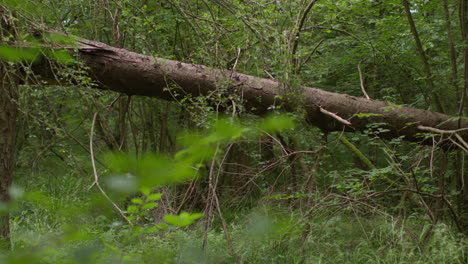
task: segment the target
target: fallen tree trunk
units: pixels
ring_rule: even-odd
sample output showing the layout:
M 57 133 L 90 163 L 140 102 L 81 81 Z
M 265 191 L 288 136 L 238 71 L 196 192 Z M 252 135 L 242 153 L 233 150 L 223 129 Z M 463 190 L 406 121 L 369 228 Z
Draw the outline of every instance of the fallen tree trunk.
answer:
M 189 64 L 177 61 L 143 55 L 123 49 L 117 48 L 98 42 L 83 39 L 79 39 L 78 55 L 89 68 L 90 75 L 98 84 L 102 88 L 130 95 L 150 96 L 170 100 L 180 100 L 184 95 L 179 89 L 192 96 L 206 95 L 224 87 L 226 92 L 240 96 L 245 104 L 256 113 L 262 114 L 268 112 L 275 105 L 288 109 L 291 104 L 278 99 L 285 96 L 285 85 L 276 80 L 260 78 L 227 70 L 214 69 L 201 65 Z M 303 105 L 307 113 L 306 118 L 310 123 L 326 131 L 361 131 L 368 130 L 371 125 L 381 128 L 370 133 L 378 133 L 379 137 L 388 139 L 402 137 L 406 140 L 433 144 L 431 140 L 425 141 L 421 133 L 437 133 L 447 139 L 448 144 L 468 149 L 468 120 L 458 120 L 451 116 L 435 112 L 407 107 L 392 105 L 384 102 L 306 87 L 301 87 Z M 177 87 L 172 90 L 166 87 Z

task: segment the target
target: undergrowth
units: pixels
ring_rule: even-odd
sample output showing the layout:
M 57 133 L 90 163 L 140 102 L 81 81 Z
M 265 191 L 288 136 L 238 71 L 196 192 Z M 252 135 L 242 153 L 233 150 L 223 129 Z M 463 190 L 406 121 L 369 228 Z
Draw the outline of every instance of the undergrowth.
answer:
M 219 146 L 244 134 L 248 134 L 249 130 L 226 121 L 219 121 L 207 135 L 188 138 L 186 146 L 172 158 L 154 155 L 143 156 L 139 162 L 125 154 L 110 154 L 109 177 L 101 179 L 114 205 L 100 192 L 92 178 L 83 178 L 86 174 L 71 172 L 67 166 L 42 166 L 35 172 L 25 165 L 18 170 L 16 184 L 9 190 L 13 200 L 10 206 L 12 251 L 0 254 L 0 263 L 350 263 L 466 263 L 466 239 L 445 221 L 434 224 L 419 212 L 408 210 L 406 217 L 394 216 L 370 205 L 363 199 L 359 204 L 353 197 L 356 193 L 331 194 L 317 192 L 312 196 L 308 194 L 274 195 L 252 200 L 252 204 L 244 208 L 224 206 L 238 203 L 236 199 L 220 196 L 221 211 L 227 222 L 224 226 L 218 210 L 208 218 L 197 212 L 188 213 L 169 210 L 161 214 L 156 213 L 156 208 L 165 210 L 163 201 L 173 199 L 169 196 L 160 198 L 170 192 L 154 193 L 150 191 L 164 189 L 172 181 L 180 182 L 194 176 L 192 168 L 203 168 L 197 161 L 214 159 Z M 41 165 L 48 164 L 55 158 L 46 157 Z M 286 127 L 288 122 L 270 122 Z M 116 205 L 124 210 L 119 213 L 114 209 Z M 211 222 L 207 231 L 207 218 Z M 212 153 L 208 159 L 206 153 Z
M 307 219 L 296 212 L 291 213 L 286 207 L 283 212 L 265 205 L 260 205 L 250 212 L 239 215 L 236 220 L 229 223 L 228 232 L 241 263 L 466 263 L 466 240 L 459 236 L 447 225 L 440 224 L 433 228 L 431 235 L 423 241 L 422 234 L 425 228 L 423 219 L 413 218 L 403 223 L 379 216 L 353 216 L 331 209 L 324 210 L 319 214 Z M 203 227 L 201 222 L 189 227 L 153 232 L 145 234 L 137 234 L 121 222 L 113 220 L 103 215 L 88 216 L 78 221 L 72 217 L 68 218 L 42 206 L 31 206 L 23 202 L 16 211 L 23 213 L 14 217 L 12 223 L 13 252 L 3 257 L 3 263 L 47 263 L 236 263 L 236 258 L 227 242 L 221 226 L 215 226 L 207 233 L 207 246 L 202 249 Z M 75 202 L 86 203 L 86 199 Z

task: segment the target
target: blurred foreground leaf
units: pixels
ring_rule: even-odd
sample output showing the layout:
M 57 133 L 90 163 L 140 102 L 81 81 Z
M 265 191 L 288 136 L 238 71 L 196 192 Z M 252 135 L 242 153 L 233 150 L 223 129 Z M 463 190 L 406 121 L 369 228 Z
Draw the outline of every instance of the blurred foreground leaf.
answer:
M 194 221 L 203 216 L 203 214 L 201 213 L 190 214 L 186 212 L 183 212 L 179 215 L 174 215 L 170 214 L 164 216 L 164 220 L 169 224 L 173 226 L 184 227 L 189 225 L 193 223 Z

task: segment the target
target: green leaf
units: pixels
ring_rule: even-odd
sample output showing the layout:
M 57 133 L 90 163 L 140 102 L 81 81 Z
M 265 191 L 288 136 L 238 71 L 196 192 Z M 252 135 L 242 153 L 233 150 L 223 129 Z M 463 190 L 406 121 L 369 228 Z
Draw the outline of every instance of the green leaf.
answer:
M 128 155 L 125 154 L 121 152 L 109 152 L 104 155 L 104 157 L 106 164 L 109 168 L 111 170 L 116 173 L 129 173 L 135 165 L 136 161 L 136 159 L 132 158 Z
M 71 55 L 70 55 L 68 51 L 64 50 L 58 50 L 56 51 L 50 52 L 48 55 L 53 58 L 58 62 L 64 64 L 70 64 L 76 61 L 75 60 Z
M 146 198 L 146 201 L 150 201 L 159 200 L 162 196 L 162 194 L 160 193 L 154 193 L 150 195 Z
M 203 214 L 199 213 L 191 214 L 184 212 L 182 212 L 179 216 L 170 214 L 164 216 L 164 220 L 169 224 L 174 226 L 183 227 L 187 226 L 191 224 L 197 219 L 203 216 Z
M 145 233 L 150 233 L 158 231 L 159 227 L 156 225 L 145 229 L 144 232 Z
M 162 230 L 168 230 L 169 227 L 166 223 L 162 222 L 160 223 L 159 223 L 156 225 L 154 226 Z
M 140 188 L 140 191 L 143 195 L 148 196 L 150 195 L 151 190 L 147 187 L 144 186 Z
M 19 48 L 7 46 L 0 46 L 0 58 L 1 58 L 7 61 L 14 62 L 18 62 L 23 61 L 32 62 L 39 58 L 40 49 L 36 48 Z
M 148 203 L 142 206 L 142 210 L 148 210 L 154 208 L 158 206 L 158 203 L 154 203 L 156 202 L 152 203 Z
M 137 171 L 137 176 L 140 181 L 141 186 L 145 186 L 151 188 L 158 186 L 179 183 L 187 180 L 193 178 L 194 174 L 193 170 L 188 163 L 184 162 L 179 162 L 163 157 L 156 155 L 151 154 L 145 156 L 138 162 Z
M 237 123 L 233 120 L 229 119 L 217 119 L 214 125 L 214 132 L 212 135 L 214 140 L 231 140 L 239 138 L 241 136 L 245 129 L 243 128 Z
M 63 44 L 70 45 L 77 44 L 77 42 L 76 40 L 69 36 L 63 35 L 65 34 L 56 33 L 52 33 L 50 34 L 43 34 L 43 38 L 49 42 L 51 42 L 55 44 Z M 77 46 L 79 45 L 75 45 Z
M 270 133 L 284 130 L 294 128 L 295 125 L 293 119 L 289 117 L 282 115 L 272 115 L 263 120 L 264 121 L 260 124 L 260 128 L 265 131 Z
M 105 156 L 106 163 L 113 172 L 123 175 L 118 178 L 121 179 L 132 178 L 140 191 L 145 191 L 144 195 L 149 195 L 151 189 L 157 186 L 179 183 L 195 177 L 195 173 L 191 167 L 191 163 L 185 160 L 179 161 L 167 158 L 160 155 L 152 154 L 148 154 L 137 160 L 132 154 L 110 153 Z
M 132 201 L 132 203 L 140 205 L 143 204 L 143 200 L 139 198 L 134 198 L 130 201 Z
M 134 205 L 130 205 L 129 207 L 128 205 L 127 212 L 128 213 L 138 213 L 139 211 L 138 207 Z

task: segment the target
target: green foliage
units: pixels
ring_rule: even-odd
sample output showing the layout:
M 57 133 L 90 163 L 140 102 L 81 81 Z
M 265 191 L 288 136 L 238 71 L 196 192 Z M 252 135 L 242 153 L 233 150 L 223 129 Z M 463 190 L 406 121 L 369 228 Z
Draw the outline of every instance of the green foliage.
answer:
M 108 181 L 112 186 L 115 185 L 111 182 L 117 182 L 122 176 L 120 175 L 128 175 L 130 178 L 134 176 L 138 189 L 145 188 L 153 188 L 157 186 L 166 185 L 172 183 L 179 183 L 191 178 L 194 176 L 193 170 L 189 166 L 190 164 L 186 162 L 173 160 L 153 154 L 148 154 L 138 159 L 132 156 L 119 153 L 113 154 L 112 153 L 107 155 L 106 159 L 109 165 L 109 168 L 117 175 L 116 178 L 109 177 Z M 122 190 L 125 191 L 130 192 L 134 191 L 132 187 L 128 190 Z M 133 185 L 130 183 L 129 187 Z M 117 190 L 120 188 L 116 186 Z
M 36 77 L 28 67 L 23 67 L 26 78 L 22 80 L 15 183 L 10 190 L 13 201 L 0 207 L 2 212 L 10 211 L 13 251 L 1 253 L 0 263 L 236 263 L 356 263 L 465 263 L 466 238 L 460 237 L 452 223 L 460 216 L 459 191 L 456 187 L 466 154 L 444 152 L 403 142 L 401 138 L 386 142 L 375 136 L 388 132 L 385 122 L 370 124 L 364 135 L 347 133 L 349 144 L 343 144 L 342 133 L 330 133 L 309 126 L 303 119 L 301 95 L 296 91 L 302 85 L 317 87 L 330 91 L 362 96 L 357 65 L 361 68 L 364 87 L 371 98 L 392 102 L 381 110 L 399 113 L 403 105 L 425 108 L 431 107 L 430 93 L 437 92 L 450 114 L 458 114 L 462 81 L 461 74 L 453 83 L 447 43 L 447 23 L 440 1 L 413 1 L 412 12 L 431 66 L 436 91 L 429 91 L 400 0 L 378 1 L 318 1 L 306 18 L 299 35 L 292 35 L 308 1 L 200 1 L 182 0 L 160 1 L 9 0 L 0 2 L 14 13 L 16 40 L 23 45 L 13 46 L 13 35 L 3 35 L 0 57 L 17 65 L 26 65 L 47 58 L 54 67 L 57 81 L 70 83 L 73 87 L 49 86 L 29 82 Z M 244 91 L 238 91 L 234 82 L 218 82 L 216 92 L 201 96 L 188 95 L 173 83 L 165 90 L 181 100 L 176 103 L 134 96 L 126 98 L 100 90 L 88 89 L 96 86 L 83 66 L 75 62 L 68 52 L 77 45 L 70 35 L 99 40 L 144 54 L 208 65 L 229 72 L 237 71 L 276 80 L 290 90 L 272 99 L 271 112 L 289 107 L 281 103 L 287 99 L 298 112 L 287 116 L 272 114 L 260 120 L 247 114 L 255 105 L 243 105 Z M 456 215 L 448 214 L 449 207 L 438 208 L 441 182 Z M 97 176 L 90 162 L 89 133 L 93 125 Z M 453 33 L 459 28 L 456 5 L 449 4 Z M 117 211 L 96 187 L 95 176 L 107 195 L 122 212 Z M 353 120 L 370 119 L 380 114 L 363 111 Z M 454 34 L 455 50 L 461 54 L 463 46 L 459 34 Z M 44 33 L 42 27 L 62 30 L 66 35 Z M 437 141 L 434 133 L 422 133 L 421 138 Z M 458 55 L 457 66 L 462 69 L 462 57 Z M 296 40 L 298 49 L 292 55 L 292 46 Z M 91 122 L 96 111 L 99 115 L 95 124 Z M 217 195 L 219 205 L 215 205 L 213 193 Z M 211 118 L 226 115 L 232 118 Z
M 265 131 L 270 133 L 278 131 L 286 130 L 294 127 L 294 123 L 292 118 L 285 116 L 271 116 L 264 119 L 259 127 Z
M 7 46 L 0 46 L 0 58 L 7 61 L 14 62 L 18 62 L 22 61 L 33 62 L 37 59 L 40 53 L 39 49 L 23 49 Z
M 191 224 L 196 220 L 203 216 L 203 214 L 199 213 L 194 214 L 190 214 L 186 212 L 182 212 L 182 213 L 178 215 L 174 215 L 170 214 L 164 216 L 164 220 L 169 224 L 175 226 L 181 227 L 185 227 Z
M 382 114 L 368 113 L 359 113 L 355 115 L 360 118 L 366 118 L 376 116 L 382 116 Z

